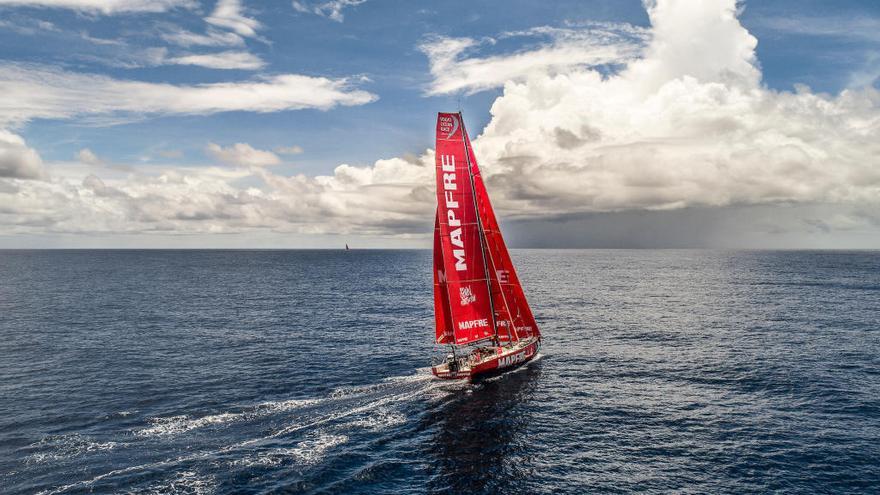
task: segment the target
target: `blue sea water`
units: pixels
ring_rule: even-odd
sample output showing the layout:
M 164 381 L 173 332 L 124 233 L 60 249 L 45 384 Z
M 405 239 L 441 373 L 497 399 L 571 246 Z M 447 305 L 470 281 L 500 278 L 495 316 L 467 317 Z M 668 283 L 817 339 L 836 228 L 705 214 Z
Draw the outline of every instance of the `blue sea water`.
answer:
M 152 493 L 506 493 L 878 493 L 880 478 L 880 252 L 788 252 L 656 250 L 519 250 L 512 253 L 546 339 L 540 358 L 515 372 L 476 384 L 437 382 L 428 373 L 433 335 L 430 252 L 421 251 L 0 251 L 0 492 L 9 494 Z

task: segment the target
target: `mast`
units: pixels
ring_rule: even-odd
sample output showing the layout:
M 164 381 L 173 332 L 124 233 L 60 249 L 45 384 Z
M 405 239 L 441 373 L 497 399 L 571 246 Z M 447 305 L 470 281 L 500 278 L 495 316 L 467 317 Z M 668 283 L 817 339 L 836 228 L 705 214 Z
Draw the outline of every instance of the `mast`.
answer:
M 491 278 L 487 261 L 486 237 L 479 211 L 479 206 L 477 202 L 476 190 L 468 145 L 469 139 L 461 111 L 458 114 L 462 132 L 462 143 L 465 149 L 465 156 L 467 164 L 469 181 L 471 187 L 472 195 L 480 239 L 480 244 L 489 299 L 490 313 L 494 335 L 493 339 L 495 344 L 499 344 L 497 324 L 492 293 Z

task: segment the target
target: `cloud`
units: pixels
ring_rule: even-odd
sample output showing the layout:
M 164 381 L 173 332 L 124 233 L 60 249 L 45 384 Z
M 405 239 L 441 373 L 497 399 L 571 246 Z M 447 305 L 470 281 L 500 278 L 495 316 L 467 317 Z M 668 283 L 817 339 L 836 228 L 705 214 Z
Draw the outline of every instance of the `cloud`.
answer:
M 540 27 L 524 31 L 504 33 L 501 38 L 528 37 L 550 38 L 549 42 L 511 54 L 466 58 L 465 54 L 477 48 L 494 45 L 497 40 L 492 38 L 477 40 L 470 38 L 428 37 L 418 48 L 429 57 L 430 71 L 434 78 L 427 91 L 431 95 L 463 92 L 468 94 L 501 86 L 512 81 L 519 81 L 536 74 L 563 73 L 584 68 L 608 64 L 622 64 L 636 56 L 644 42 L 644 31 L 630 26 L 615 24 L 594 24 L 585 29 L 576 29 Z
M 88 148 L 85 148 L 78 151 L 76 155 L 76 159 L 80 162 L 85 164 L 94 165 L 103 165 L 104 161 L 100 159 L 97 155 Z
M 0 19 L 0 28 L 13 31 L 19 34 L 28 35 L 32 35 L 50 33 L 57 33 L 62 31 L 56 25 L 50 22 L 37 19 L 23 18 L 16 18 L 14 22 L 6 19 Z M 0 3 L 0 8 L 2 8 L 2 3 Z
M 207 153 L 217 159 L 225 163 L 229 164 L 249 167 L 254 166 L 258 167 L 276 165 L 281 163 L 280 158 L 273 152 L 256 149 L 246 143 L 237 143 L 232 146 L 224 148 L 214 143 L 209 143 L 206 149 Z
M 354 88 L 349 80 L 289 74 L 258 78 L 246 81 L 192 85 L 179 85 L 116 79 L 101 75 L 74 73 L 43 66 L 0 63 L 0 123 L 20 124 L 36 118 L 61 119 L 88 115 L 110 117 L 122 115 L 169 114 L 207 114 L 230 111 L 272 112 L 310 108 L 325 110 L 337 106 L 361 105 L 374 101 L 377 97 L 371 93 Z
M 301 154 L 304 151 L 302 147 L 297 145 L 286 147 L 278 147 L 273 150 L 277 153 L 291 155 Z
M 314 3 L 294 0 L 292 3 L 293 8 L 298 12 L 315 14 L 339 22 L 343 22 L 344 18 L 343 10 L 347 8 L 357 6 L 366 2 L 368 0 L 334 0 Z
M 42 179 L 46 176 L 41 158 L 35 150 L 27 146 L 23 138 L 4 129 L 0 129 L 0 178 L 26 179 L 24 180 Z
M 50 233 L 56 234 L 143 233 L 207 234 L 263 231 L 308 233 L 349 232 L 382 234 L 397 233 L 404 234 L 422 229 L 433 212 L 433 192 L 428 184 L 433 174 L 432 155 L 417 158 L 380 160 L 370 167 L 339 166 L 332 175 L 313 177 L 302 175 L 288 177 L 275 174 L 265 167 L 182 167 L 157 170 L 155 165 L 115 178 L 102 178 L 90 173 L 81 179 L 71 176 L 36 185 L 21 180 L 12 191 L 0 190 L 0 201 L 7 215 L 0 215 L 0 232 L 9 234 Z M 247 160 L 254 157 L 251 146 L 239 145 L 225 148 L 214 145 L 208 148 L 233 160 Z M 247 183 L 260 182 L 262 187 L 240 186 L 245 178 Z
M 98 13 L 108 15 L 127 13 L 148 12 L 155 13 L 164 12 L 176 8 L 194 8 L 198 3 L 194 0 L 0 0 L 0 6 L 13 6 L 69 9 L 92 13 Z
M 880 195 L 880 174 L 873 165 L 880 150 L 880 95 L 875 91 L 845 91 L 836 97 L 814 94 L 803 87 L 796 93 L 770 91 L 762 86 L 754 49 L 758 41 L 737 22 L 734 1 L 717 0 L 699 3 L 668 0 L 649 8 L 653 36 L 642 57 L 631 62 L 618 74 L 607 78 L 589 68 L 564 74 L 537 74 L 522 82 L 509 82 L 492 107 L 492 120 L 475 143 L 492 190 L 500 193 L 499 205 L 516 216 L 570 214 L 576 212 L 679 209 L 684 207 L 823 202 L 876 202 Z
M 204 20 L 212 25 L 228 29 L 234 31 L 239 35 L 245 37 L 257 37 L 256 30 L 261 27 L 261 23 L 255 19 L 244 16 L 242 12 L 243 9 L 240 0 L 218 0 L 214 12 Z
M 195 46 L 244 46 L 244 40 L 241 36 L 233 32 L 224 32 L 209 28 L 205 34 L 194 33 L 178 27 L 172 27 L 160 35 L 163 40 L 173 44 L 186 47 Z
M 878 232 L 880 199 L 880 92 L 874 89 L 846 90 L 837 95 L 817 94 L 802 86 L 792 93 L 765 88 L 754 50 L 758 41 L 739 24 L 735 0 L 659 0 L 648 7 L 652 27 L 646 43 L 623 34 L 620 43 L 596 41 L 596 26 L 586 26 L 583 34 L 545 34 L 550 41 L 522 52 L 487 55 L 479 51 L 499 47 L 480 40 L 438 39 L 455 64 L 464 63 L 467 83 L 455 89 L 438 77 L 432 86 L 439 91 L 469 91 L 497 82 L 485 68 L 512 67 L 492 108 L 490 121 L 473 143 L 496 208 L 509 225 L 545 225 L 542 237 L 553 238 L 552 225 L 568 230 L 601 225 L 622 240 L 633 237 L 615 229 L 615 221 L 580 221 L 594 218 L 618 219 L 633 229 L 659 218 L 678 233 L 714 224 L 771 233 Z M 0 228 L 11 233 L 70 232 L 141 232 L 190 233 L 245 232 L 349 233 L 409 236 L 429 234 L 435 205 L 433 152 L 380 160 L 369 166 L 339 165 L 331 174 L 283 176 L 264 166 L 146 169 L 118 178 L 83 181 L 82 176 L 59 177 L 48 182 L 18 181 L 16 193 L 0 192 L 0 201 L 17 221 Z M 151 95 L 154 86 L 115 88 L 116 80 L 86 78 L 78 87 L 90 87 L 89 96 L 58 97 L 58 73 L 65 82 L 68 74 L 51 71 L 27 80 L 30 92 L 0 91 L 0 113 L 24 115 L 12 121 L 51 115 L 102 114 L 112 111 L 169 112 L 174 105 Z M 578 63 L 565 65 L 518 61 L 529 53 L 560 49 L 567 36 L 583 40 L 568 46 Z M 174 113 L 221 111 L 189 93 L 209 86 L 182 87 L 182 96 L 169 100 L 184 107 Z M 624 57 L 611 72 L 593 65 L 595 47 L 605 44 Z M 285 107 L 274 97 L 243 103 L 224 91 L 219 101 L 255 109 Z M 213 149 L 229 163 L 258 150 L 243 144 Z M 271 84 L 271 79 L 233 84 L 244 96 L 252 93 L 236 85 Z M 713 212 L 734 211 L 736 217 L 725 223 Z M 75 104 L 95 96 L 88 111 Z M 127 94 L 138 95 L 138 103 L 128 103 Z M 1 70 L 0 81 L 10 78 L 9 71 Z M 670 245 L 676 245 L 676 236 L 665 236 Z
M 863 16 L 841 17 L 828 16 L 820 17 L 788 16 L 784 17 L 768 17 L 757 19 L 756 23 L 760 26 L 788 34 L 814 36 L 823 36 L 866 41 L 874 43 L 880 43 L 880 18 Z
M 160 36 L 167 41 L 182 46 L 245 46 L 244 38 L 253 38 L 264 42 L 268 42 L 256 34 L 262 26 L 260 22 L 243 14 L 243 8 L 240 0 L 218 0 L 214 12 L 203 20 L 210 25 L 205 34 L 194 33 L 175 26 Z M 246 51 L 238 50 L 204 54 L 190 54 L 168 58 L 165 63 L 184 65 L 193 65 L 217 69 L 232 69 L 257 70 L 266 66 L 265 62 L 258 56 Z
M 236 51 L 224 51 L 224 52 L 201 54 L 193 54 L 175 57 L 167 59 L 167 63 L 179 65 L 192 65 L 216 69 L 230 69 L 257 70 L 265 67 L 266 63 L 259 57 L 248 52 Z

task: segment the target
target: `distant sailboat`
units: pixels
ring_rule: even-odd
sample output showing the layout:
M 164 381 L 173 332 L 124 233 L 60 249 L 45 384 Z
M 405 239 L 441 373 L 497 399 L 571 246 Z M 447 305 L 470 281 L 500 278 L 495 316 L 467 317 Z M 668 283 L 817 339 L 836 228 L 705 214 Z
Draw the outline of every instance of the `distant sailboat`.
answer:
M 498 373 L 531 360 L 538 353 L 542 337 L 526 299 L 502 236 L 484 184 L 460 113 L 439 113 L 436 132 L 436 172 L 438 205 L 435 219 L 434 246 L 434 288 L 436 343 L 451 345 L 451 351 L 444 362 L 431 368 L 436 376 L 447 379 L 473 378 L 481 375 Z
M 349 246 L 346 242 L 345 246 L 345 250 L 348 251 L 350 250 Z

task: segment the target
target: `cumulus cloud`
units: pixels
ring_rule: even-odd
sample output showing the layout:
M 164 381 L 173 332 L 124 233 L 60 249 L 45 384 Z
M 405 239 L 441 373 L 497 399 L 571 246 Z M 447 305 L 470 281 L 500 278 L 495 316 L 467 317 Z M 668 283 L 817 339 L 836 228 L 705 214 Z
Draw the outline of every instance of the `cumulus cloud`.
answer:
M 314 3 L 306 1 L 293 0 L 292 5 L 295 10 L 304 13 L 310 13 L 325 17 L 338 22 L 343 22 L 344 18 L 344 9 L 365 3 L 368 0 L 334 0 Z
M 13 191 L 0 190 L 0 200 L 6 216 L 0 215 L 0 222 L 13 218 L 14 222 L 3 224 L 4 233 L 89 233 L 227 233 L 263 230 L 304 233 L 349 232 L 380 234 L 396 233 L 405 234 L 421 230 L 433 211 L 431 181 L 433 172 L 431 155 L 418 158 L 381 160 L 369 167 L 339 166 L 332 175 L 314 177 L 278 175 L 263 167 L 216 168 L 212 167 L 173 168 L 157 171 L 153 168 L 146 168 L 119 178 L 103 178 L 90 174 L 79 180 L 71 178 L 34 185 L 31 181 L 19 181 Z M 245 178 L 262 182 L 262 187 L 243 187 L 238 184 Z M 234 158 L 238 150 L 218 147 L 220 153 L 228 152 Z
M 167 59 L 168 63 L 179 65 L 191 65 L 217 69 L 230 69 L 257 70 L 265 67 L 266 63 L 259 57 L 248 52 L 238 51 L 226 51 L 216 53 L 184 55 Z
M 36 151 L 28 146 L 23 138 L 4 129 L 0 129 L 0 178 L 9 178 L 29 180 L 36 179 L 41 179 L 45 177 L 42 159 Z
M 90 165 L 100 165 L 104 164 L 104 161 L 88 148 L 85 148 L 78 151 L 76 155 L 76 158 L 79 162 Z
M 492 189 L 500 192 L 499 204 L 517 216 L 637 209 L 673 209 L 691 206 L 720 206 L 749 204 L 827 202 L 876 202 L 880 195 L 880 173 L 875 166 L 880 148 L 880 96 L 876 90 L 846 91 L 835 97 L 813 93 L 803 86 L 795 93 L 771 91 L 762 86 L 754 49 L 758 41 L 738 23 L 734 0 L 716 0 L 697 3 L 678 0 L 665 0 L 648 7 L 653 35 L 643 55 L 617 74 L 608 77 L 588 68 L 561 74 L 538 73 L 521 82 L 508 82 L 492 107 L 492 120 L 475 143 Z
M 237 143 L 232 146 L 224 148 L 217 144 L 210 142 L 206 148 L 206 152 L 213 157 L 225 163 L 234 165 L 245 166 L 268 166 L 280 164 L 281 162 L 280 158 L 273 152 L 256 149 L 246 143 Z
M 179 85 L 116 79 L 101 75 L 74 73 L 43 66 L 0 63 L 0 123 L 19 124 L 37 118 L 67 118 L 84 115 L 110 116 L 125 114 L 206 114 L 229 111 L 270 112 L 308 108 L 327 109 L 337 106 L 361 105 L 376 100 L 376 95 L 354 88 L 349 80 L 290 74 L 259 78 L 248 81 L 194 85 Z
M 175 8 L 192 8 L 197 6 L 197 2 L 193 0 L 0 0 L 0 5 L 51 8 L 63 8 L 92 13 L 99 13 L 107 15 L 138 12 L 163 12 Z

